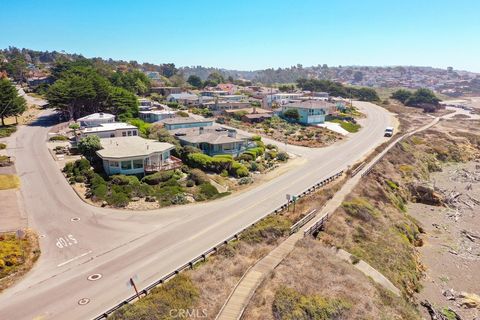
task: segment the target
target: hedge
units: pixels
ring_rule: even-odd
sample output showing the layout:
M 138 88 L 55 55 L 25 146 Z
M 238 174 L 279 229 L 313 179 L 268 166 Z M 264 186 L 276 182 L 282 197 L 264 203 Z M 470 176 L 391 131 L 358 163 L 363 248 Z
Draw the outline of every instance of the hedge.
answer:
M 165 182 L 171 179 L 174 175 L 174 171 L 172 170 L 169 170 L 165 171 L 160 171 L 150 175 L 145 176 L 141 181 L 150 185 L 157 185 L 162 182 Z

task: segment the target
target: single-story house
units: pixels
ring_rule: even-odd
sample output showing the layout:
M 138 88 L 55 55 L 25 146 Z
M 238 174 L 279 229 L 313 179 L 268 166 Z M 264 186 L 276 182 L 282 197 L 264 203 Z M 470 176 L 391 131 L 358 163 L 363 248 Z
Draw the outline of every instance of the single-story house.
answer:
M 198 104 L 199 100 L 199 98 L 197 95 L 186 92 L 181 92 L 183 93 L 169 94 L 165 99 L 169 102 L 176 102 L 185 105 L 194 105 Z
M 219 100 L 221 101 L 214 101 L 202 104 L 206 107 L 213 111 L 216 111 L 221 112 L 227 110 L 236 110 L 240 109 L 247 108 L 250 106 L 250 102 L 229 101 L 223 101 Z
M 242 121 L 249 122 L 261 122 L 266 119 L 270 118 L 273 116 L 273 112 L 270 110 L 268 110 L 256 107 L 252 107 L 250 108 L 246 108 L 235 110 L 225 110 L 224 113 L 229 116 L 232 116 L 237 113 L 242 113 L 243 115 L 241 119 Z
M 115 122 L 115 116 L 111 114 L 105 113 L 94 113 L 81 118 L 78 118 L 77 121 L 80 125 L 80 127 L 88 127 L 99 126 L 100 124 L 111 123 Z
M 200 95 L 204 97 L 215 97 L 228 95 L 229 93 L 228 91 L 218 90 L 205 90 L 200 92 Z
M 298 99 L 304 95 L 301 93 L 276 93 L 274 94 L 268 94 L 264 97 L 264 101 L 263 105 L 270 107 L 272 107 L 272 104 L 283 105 L 288 103 L 292 100 Z
M 91 135 L 96 135 L 100 138 L 126 137 L 131 136 L 138 136 L 138 128 L 130 124 L 121 122 L 114 122 L 112 123 L 104 123 L 97 126 L 91 127 L 87 127 L 81 130 L 81 136 L 84 137 Z
M 171 94 L 177 94 L 182 92 L 182 89 L 179 87 L 157 86 L 159 87 L 151 87 L 150 92 L 153 93 L 157 93 L 165 97 Z
M 299 123 L 307 125 L 313 125 L 317 124 L 324 123 L 326 116 L 331 113 L 331 109 L 336 107 L 331 103 L 325 101 L 311 100 L 306 100 L 302 101 L 296 101 L 288 103 L 282 106 L 280 112 L 282 116 L 287 110 L 297 110 L 299 115 Z
M 200 127 L 198 128 L 178 129 L 171 132 L 180 142 L 183 145 L 188 145 L 196 147 L 203 151 L 206 154 L 210 156 L 224 154 L 229 154 L 237 157 L 249 147 L 249 141 L 248 137 L 238 136 L 236 130 L 219 127 L 207 127 L 209 128 Z
M 117 137 L 101 139 L 101 144 L 103 149 L 96 151 L 97 155 L 102 159 L 105 172 L 109 175 L 120 174 L 144 174 L 148 172 L 152 172 L 175 169 L 181 167 L 182 161 L 170 155 L 171 150 L 174 149 L 174 145 L 154 140 L 146 139 L 136 136 L 120 138 Z
M 160 121 L 169 118 L 173 118 L 175 117 L 175 113 L 174 111 L 166 110 L 148 110 L 144 111 L 139 111 L 139 118 L 146 122 L 151 123 Z
M 174 130 L 179 129 L 201 127 L 205 127 L 212 126 L 213 124 L 213 120 L 203 119 L 196 119 L 192 117 L 176 117 L 174 118 L 168 118 L 160 121 L 160 123 L 163 123 L 165 128 L 168 130 Z

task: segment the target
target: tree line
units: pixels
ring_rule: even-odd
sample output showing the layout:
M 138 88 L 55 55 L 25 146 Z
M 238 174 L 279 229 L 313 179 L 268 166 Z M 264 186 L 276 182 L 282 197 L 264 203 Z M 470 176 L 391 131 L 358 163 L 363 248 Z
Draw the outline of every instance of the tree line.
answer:
M 327 92 L 329 95 L 337 97 L 350 98 L 362 101 L 380 101 L 379 97 L 376 91 L 372 88 L 360 87 L 360 88 L 348 86 L 348 87 L 340 83 L 328 80 L 311 79 L 301 78 L 296 81 L 297 86 L 303 90 L 315 92 Z
M 116 115 L 120 120 L 124 120 L 138 116 L 138 102 L 135 94 L 142 94 L 148 92 L 150 85 L 149 79 L 140 71 L 113 71 L 106 69 L 102 69 L 94 66 L 93 62 L 85 59 L 71 62 L 63 62 L 58 64 L 53 68 L 52 74 L 56 81 L 47 89 L 46 97 L 50 105 L 64 112 L 71 119 L 76 119 L 86 114 L 97 112 L 107 112 Z
M 414 91 L 410 91 L 405 89 L 400 89 L 392 93 L 391 98 L 397 100 L 403 104 L 412 107 L 423 108 L 425 112 L 435 112 L 440 107 L 440 103 L 441 99 L 438 98 L 432 90 L 425 88 L 421 88 Z

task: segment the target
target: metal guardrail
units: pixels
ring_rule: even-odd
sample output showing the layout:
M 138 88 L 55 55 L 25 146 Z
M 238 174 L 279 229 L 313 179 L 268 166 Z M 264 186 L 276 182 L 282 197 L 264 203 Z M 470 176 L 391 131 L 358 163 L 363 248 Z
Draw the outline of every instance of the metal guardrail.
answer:
M 231 241 L 239 239 L 239 235 L 243 232 L 268 216 L 277 214 L 287 208 L 290 204 L 294 203 L 292 199 L 271 212 L 259 218 L 248 226 L 240 230 L 233 235 L 227 238 L 213 247 L 209 249 L 202 254 L 196 257 L 189 262 L 181 266 L 174 271 L 162 277 L 158 280 L 152 283 L 139 292 L 139 296 L 145 295 L 154 288 L 166 282 L 181 272 L 187 269 L 192 269 L 194 265 L 201 261 L 205 261 L 208 256 L 218 251 L 218 249 L 227 244 Z M 299 199 L 305 196 L 319 188 L 326 185 L 331 182 L 332 182 L 342 175 L 344 171 L 343 170 L 315 184 L 298 195 L 297 198 Z M 136 299 L 138 295 L 134 294 L 96 317 L 92 320 L 100 320 L 105 319 L 110 315 L 125 305 Z M 311 212 L 305 217 L 301 219 L 297 224 L 307 217 L 312 214 L 309 220 L 304 222 L 303 226 L 314 217 L 316 212 Z M 297 232 L 298 230 L 301 226 L 298 226 Z M 325 216 L 321 218 L 324 219 Z

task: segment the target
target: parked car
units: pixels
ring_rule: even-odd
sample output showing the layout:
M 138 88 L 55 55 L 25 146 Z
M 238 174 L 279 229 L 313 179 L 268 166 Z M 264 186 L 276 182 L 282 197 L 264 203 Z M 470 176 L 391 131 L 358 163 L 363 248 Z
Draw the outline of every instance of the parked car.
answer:
M 391 137 L 393 136 L 394 128 L 392 127 L 388 127 L 385 129 L 384 136 L 387 137 Z

